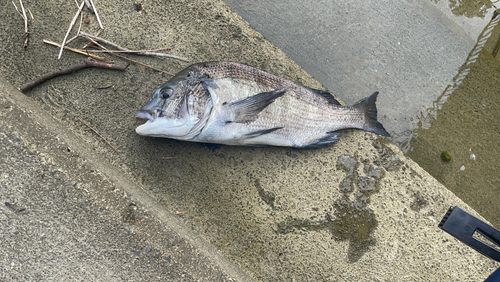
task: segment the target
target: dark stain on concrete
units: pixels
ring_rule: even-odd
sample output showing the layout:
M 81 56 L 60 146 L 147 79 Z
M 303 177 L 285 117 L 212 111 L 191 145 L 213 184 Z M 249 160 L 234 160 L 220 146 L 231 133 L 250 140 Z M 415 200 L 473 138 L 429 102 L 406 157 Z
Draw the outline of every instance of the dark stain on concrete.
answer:
M 410 207 L 413 211 L 417 212 L 421 210 L 423 208 L 428 205 L 428 201 L 417 191 L 414 196 L 414 200 L 410 205 Z
M 274 204 L 276 196 L 275 195 L 273 192 L 267 191 L 261 187 L 259 180 L 255 180 L 255 187 L 257 188 L 260 198 L 267 204 L 273 208 L 274 208 Z
M 350 262 L 357 262 L 370 247 L 376 243 L 371 235 L 378 224 L 374 212 L 368 206 L 370 202 L 370 195 L 376 192 L 380 189 L 379 182 L 385 175 L 385 171 L 383 168 L 371 163 L 367 160 L 358 161 L 357 157 L 343 155 L 338 158 L 337 165 L 337 170 L 343 170 L 346 174 L 345 178 L 339 183 L 339 189 L 344 195 L 332 203 L 331 214 L 327 213 L 323 220 L 304 219 L 289 217 L 284 221 L 278 223 L 277 229 L 277 233 L 284 234 L 290 233 L 296 230 L 309 231 L 317 231 L 325 229 L 329 230 L 333 236 L 332 239 L 342 241 L 348 239 L 349 243 L 348 258 Z M 387 154 L 391 150 L 384 146 L 380 145 L 381 152 L 380 157 L 380 163 L 389 169 L 398 169 L 403 162 L 393 154 Z M 360 166 L 362 166 L 362 170 L 360 173 Z

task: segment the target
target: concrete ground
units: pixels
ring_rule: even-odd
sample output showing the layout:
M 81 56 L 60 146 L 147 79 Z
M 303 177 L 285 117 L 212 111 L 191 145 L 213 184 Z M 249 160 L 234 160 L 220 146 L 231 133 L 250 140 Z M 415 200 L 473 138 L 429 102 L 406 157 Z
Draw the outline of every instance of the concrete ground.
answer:
M 247 281 L 367 281 L 482 281 L 499 266 L 438 229 L 437 225 L 450 205 L 457 205 L 480 216 L 386 140 L 366 132 L 347 130 L 337 145 L 311 150 L 280 148 L 249 148 L 207 145 L 136 136 L 133 115 L 170 76 L 133 64 L 124 72 L 88 69 L 53 79 L 23 95 L 14 88 L 42 73 L 81 61 L 83 57 L 67 52 L 57 61 L 57 49 L 43 44 L 42 39 L 61 41 L 76 8 L 73 2 L 33 1 L 24 4 L 34 13 L 35 21 L 30 27 L 30 46 L 23 50 L 23 22 L 9 1 L 0 3 L 2 22 L 1 36 L 5 42 L 1 47 L 0 82 L 0 186 L 0 227 L 0 280 L 70 280 Z M 321 85 L 220 1 L 198 1 L 142 2 L 143 11 L 136 11 L 131 3 L 112 1 L 96 4 L 105 28 L 101 36 L 131 49 L 172 48 L 172 54 L 189 58 L 191 62 L 230 60 L 246 63 L 316 88 Z M 189 64 L 166 59 L 134 57 L 140 61 L 171 72 L 177 72 Z M 90 24 L 82 27 L 85 32 L 96 32 L 95 16 L 89 15 Z M 119 151 L 119 155 L 81 121 L 99 132 Z M 79 40 L 71 45 L 79 48 L 85 41 Z M 118 64 L 127 64 L 120 59 L 110 57 Z

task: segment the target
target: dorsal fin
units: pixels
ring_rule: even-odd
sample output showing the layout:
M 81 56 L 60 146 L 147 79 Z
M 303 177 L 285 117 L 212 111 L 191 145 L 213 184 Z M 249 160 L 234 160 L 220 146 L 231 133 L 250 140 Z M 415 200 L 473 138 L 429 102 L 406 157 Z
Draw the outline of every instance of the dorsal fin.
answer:
M 310 88 L 309 88 L 310 90 L 323 97 L 328 101 L 328 103 L 335 105 L 337 105 L 341 106 L 341 105 L 335 98 L 331 93 L 324 91 L 316 89 Z

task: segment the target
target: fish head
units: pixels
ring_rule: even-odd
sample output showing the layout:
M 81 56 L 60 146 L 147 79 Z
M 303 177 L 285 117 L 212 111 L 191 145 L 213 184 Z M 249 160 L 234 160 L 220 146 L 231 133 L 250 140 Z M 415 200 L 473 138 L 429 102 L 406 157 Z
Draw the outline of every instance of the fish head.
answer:
M 136 132 L 140 135 L 156 137 L 162 137 L 186 140 L 194 137 L 200 132 L 204 124 L 199 124 L 207 121 L 212 105 L 210 94 L 203 85 L 202 80 L 198 79 L 192 72 L 183 71 L 156 90 L 148 103 L 134 114 L 137 120 L 147 121 L 136 128 Z

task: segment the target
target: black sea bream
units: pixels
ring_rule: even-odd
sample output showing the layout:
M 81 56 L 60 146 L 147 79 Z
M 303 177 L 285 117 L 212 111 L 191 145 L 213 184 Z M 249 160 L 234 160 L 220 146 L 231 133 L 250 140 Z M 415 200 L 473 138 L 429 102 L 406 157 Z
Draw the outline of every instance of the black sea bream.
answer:
M 232 62 L 207 62 L 192 65 L 182 71 L 159 88 L 147 104 L 135 114 L 136 119 L 146 120 L 146 123 L 137 127 L 136 132 L 141 135 L 168 138 L 196 142 L 214 143 L 245 146 L 261 146 L 318 147 L 338 141 L 341 135 L 338 130 L 349 128 L 354 128 L 372 132 L 384 136 L 391 136 L 377 120 L 376 100 L 378 92 L 350 107 L 343 107 L 330 93 L 310 88 L 246 65 Z

